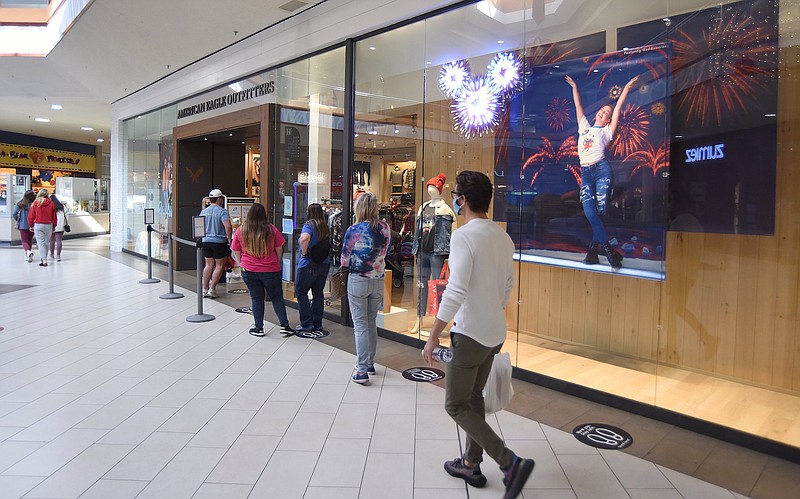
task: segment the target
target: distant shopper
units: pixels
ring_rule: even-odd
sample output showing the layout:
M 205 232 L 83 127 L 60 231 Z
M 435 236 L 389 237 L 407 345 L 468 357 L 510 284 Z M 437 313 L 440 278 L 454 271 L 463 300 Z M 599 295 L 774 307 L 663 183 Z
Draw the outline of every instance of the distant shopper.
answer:
M 286 335 L 294 334 L 294 330 L 289 326 L 283 295 L 281 260 L 285 239 L 276 227 L 268 221 L 266 211 L 262 204 L 254 203 L 248 212 L 243 223 L 233 235 L 231 249 L 242 271 L 242 278 L 249 290 L 254 318 L 254 325 L 248 333 L 255 336 L 265 336 L 263 325 L 265 293 L 270 299 L 274 311 L 280 323 L 280 333 Z
M 47 259 L 52 233 L 54 228 L 57 223 L 57 215 L 55 206 L 49 198 L 49 191 L 43 188 L 39 190 L 30 210 L 28 216 L 28 223 L 36 239 L 39 250 L 40 258 L 40 266 L 48 266 Z
M 223 208 L 224 196 L 220 189 L 212 189 L 209 194 L 210 205 L 201 211 L 200 216 L 205 216 L 205 235 L 202 239 L 202 246 L 205 259 L 205 265 L 203 273 L 203 297 L 214 298 L 219 297 L 216 287 L 225 271 L 225 267 L 230 253 L 229 245 L 232 235 L 232 228 L 229 211 Z
M 377 199 L 374 194 L 365 192 L 355 201 L 355 224 L 348 228 L 344 236 L 341 260 L 341 265 L 349 269 L 347 291 L 351 315 L 353 321 L 357 359 L 352 381 L 361 384 L 368 383 L 370 374 L 375 374 L 374 360 L 377 343 L 377 315 L 383 300 L 385 260 L 391 241 L 391 231 L 388 224 L 379 220 L 378 213 Z
M 15 226 L 18 230 L 20 235 L 21 244 L 24 251 L 24 260 L 29 263 L 32 262 L 33 256 L 32 246 L 33 236 L 28 221 L 28 215 L 32 204 L 36 198 L 34 191 L 30 190 L 24 193 L 22 198 L 15 206 L 12 215 Z
M 483 487 L 487 480 L 480 470 L 484 449 L 503 471 L 506 490 L 504 499 L 516 498 L 534 469 L 534 460 L 517 457 L 485 420 L 485 405 L 482 393 L 487 381 L 495 355 L 500 352 L 507 335 L 505 307 L 514 284 L 513 256 L 515 249 L 514 244 L 506 232 L 491 220 L 486 215 L 494 192 L 490 180 L 483 172 L 463 171 L 456 178 L 456 190 L 452 191 L 453 207 L 456 214 L 464 216 L 466 223 L 452 234 L 449 257 L 450 275 L 434 324 L 423 351 L 423 356 L 428 365 L 432 365 L 433 350 L 439 346 L 439 337 L 444 328 L 451 320 L 456 319 L 450 332 L 452 360 L 447 364 L 445 402 L 445 410 L 466 433 L 466 445 L 462 456 L 444 463 L 444 470 L 453 477 L 461 478 L 473 487 Z
M 56 209 L 57 221 L 52 234 L 50 242 L 50 254 L 57 261 L 61 261 L 62 242 L 66 224 L 68 223 L 64 205 L 60 202 L 55 194 L 49 196 Z
M 298 330 L 319 332 L 323 330 L 322 325 L 324 306 L 324 289 L 330 265 L 330 231 L 321 205 L 314 203 L 307 207 L 307 220 L 303 227 L 299 238 L 300 256 L 297 266 L 295 291 L 299 307 L 300 323 Z M 308 294 L 310 289 L 313 301 L 309 301 Z

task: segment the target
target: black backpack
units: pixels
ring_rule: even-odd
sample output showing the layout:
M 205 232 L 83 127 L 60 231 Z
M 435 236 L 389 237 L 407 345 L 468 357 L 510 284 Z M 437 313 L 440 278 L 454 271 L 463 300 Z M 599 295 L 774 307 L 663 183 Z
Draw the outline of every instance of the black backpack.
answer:
M 319 264 L 323 263 L 324 261 L 329 255 L 331 247 L 330 244 L 330 238 L 329 236 L 319 242 L 308 250 L 308 254 L 314 263 Z

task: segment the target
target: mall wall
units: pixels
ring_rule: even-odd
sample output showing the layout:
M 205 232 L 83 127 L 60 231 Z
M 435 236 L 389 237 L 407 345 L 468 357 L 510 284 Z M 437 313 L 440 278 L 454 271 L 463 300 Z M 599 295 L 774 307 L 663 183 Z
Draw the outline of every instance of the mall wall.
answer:
M 509 308 L 509 324 L 512 329 L 518 318 L 520 335 L 531 334 L 591 346 L 601 350 L 743 381 L 784 391 L 800 392 L 800 348 L 798 310 L 800 299 L 800 176 L 796 170 L 800 160 L 800 94 L 797 90 L 800 79 L 800 49 L 792 47 L 780 50 L 778 114 L 779 121 L 775 236 L 761 236 L 668 232 L 666 244 L 666 281 L 662 282 L 526 263 L 521 264 L 517 287 L 523 302 L 518 311 Z

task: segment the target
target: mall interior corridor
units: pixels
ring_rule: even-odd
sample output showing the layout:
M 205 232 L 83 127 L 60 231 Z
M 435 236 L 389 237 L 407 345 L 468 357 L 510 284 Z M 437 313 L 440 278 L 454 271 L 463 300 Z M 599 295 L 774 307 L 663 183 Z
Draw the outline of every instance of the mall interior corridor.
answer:
M 67 240 L 61 261 L 45 267 L 23 261 L 21 248 L 0 248 L 0 266 L 6 271 L 0 283 L 0 479 L 0 498 L 281 498 L 358 498 L 407 499 L 493 498 L 502 496 L 501 473 L 488 456 L 482 468 L 490 481 L 485 489 L 469 488 L 443 471 L 442 462 L 457 456 L 463 436 L 443 409 L 443 387 L 405 380 L 398 371 L 423 364 L 416 349 L 381 338 L 378 373 L 366 387 L 349 381 L 354 361 L 352 331 L 327 322 L 332 335 L 322 341 L 280 336 L 274 323 L 262 339 L 247 335 L 252 316 L 234 311 L 237 306 L 249 306 L 248 294 L 227 294 L 219 300 L 204 300 L 205 311 L 217 319 L 200 324 L 185 321 L 198 307 L 191 274 L 177 276 L 184 299 L 160 300 L 168 284 L 142 284 L 144 261 L 126 254 L 108 254 L 108 237 Z M 670 426 L 514 380 L 517 393 L 510 409 L 489 417 L 491 423 L 519 454 L 536 459 L 536 468 L 521 496 L 528 498 L 675 498 L 796 497 L 800 466 Z M 625 428 L 633 437 L 633 445 L 624 451 L 600 450 L 577 441 L 569 431 L 578 423 L 604 422 Z M 156 265 L 156 272 L 164 278 L 164 267 Z M 289 309 L 290 319 L 296 321 L 297 311 Z

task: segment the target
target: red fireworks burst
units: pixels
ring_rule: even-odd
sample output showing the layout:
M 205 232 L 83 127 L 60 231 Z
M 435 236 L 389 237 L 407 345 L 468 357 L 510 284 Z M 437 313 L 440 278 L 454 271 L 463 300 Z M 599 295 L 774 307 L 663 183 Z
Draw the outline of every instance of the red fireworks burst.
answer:
M 664 75 L 666 71 L 666 62 L 669 58 L 667 51 L 660 48 L 654 48 L 652 51 L 662 56 L 663 63 L 657 63 L 650 59 L 642 59 L 639 52 L 631 52 L 625 51 L 608 53 L 601 56 L 594 61 L 587 71 L 587 77 L 596 71 L 603 71 L 598 87 L 602 87 L 607 77 L 611 75 L 613 71 L 631 66 L 638 67 L 639 72 L 643 67 L 650 75 L 652 80 L 656 80 Z M 644 84 L 645 80 L 640 76 L 640 84 Z
M 571 103 L 565 98 L 559 98 L 557 97 L 547 104 L 545 111 L 546 120 L 551 129 L 558 131 L 563 130 L 567 123 L 571 122 Z
M 744 111 L 748 108 L 745 99 L 755 97 L 759 89 L 765 88 L 768 75 L 772 73 L 768 68 L 776 50 L 776 37 L 767 30 L 762 22 L 737 11 L 730 10 L 716 16 L 709 28 L 704 30 L 698 35 L 680 30 L 675 33 L 673 43 L 673 66 L 678 110 L 688 118 L 698 120 L 701 126 L 720 125 L 730 117 L 735 117 L 738 111 Z
M 618 157 L 624 157 L 642 148 L 646 142 L 650 122 L 649 117 L 645 110 L 639 106 L 631 104 L 625 104 L 620 114 L 615 137 L 610 147 L 613 154 Z
M 669 151 L 664 143 L 655 151 L 652 145 L 648 143 L 645 149 L 634 152 L 625 157 L 623 161 L 627 162 L 630 161 L 636 165 L 631 172 L 631 178 L 638 170 L 647 169 L 655 176 L 656 172 L 660 169 L 669 167 Z
M 508 148 L 510 137 L 509 121 L 510 115 L 509 109 L 506 106 L 495 134 L 496 147 L 495 165 L 499 164 L 501 158 L 502 158 L 508 154 Z
M 535 164 L 540 163 L 541 165 L 534 174 L 530 184 L 531 188 L 537 177 L 545 167 L 552 166 L 559 166 L 567 160 L 577 158 L 578 156 L 576 136 L 568 136 L 561 144 L 557 150 L 547 137 L 542 137 L 542 144 L 537 149 L 524 163 L 522 169 L 523 174 L 530 167 Z M 578 185 L 580 182 L 580 176 L 577 177 Z

